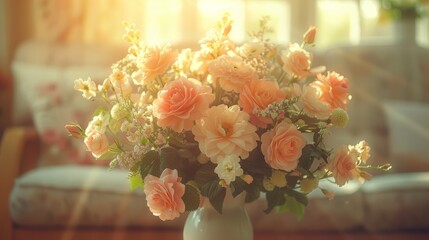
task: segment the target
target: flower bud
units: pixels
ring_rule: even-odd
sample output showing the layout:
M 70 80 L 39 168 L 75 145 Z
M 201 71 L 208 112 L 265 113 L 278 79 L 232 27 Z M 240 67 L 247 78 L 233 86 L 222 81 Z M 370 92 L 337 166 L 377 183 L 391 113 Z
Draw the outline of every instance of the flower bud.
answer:
M 84 138 L 85 136 L 83 129 L 78 125 L 77 124 L 75 125 L 65 125 L 65 129 L 68 131 L 69 135 L 70 136 L 79 139 Z
M 281 188 L 286 186 L 287 184 L 286 178 L 285 177 L 285 173 L 281 171 L 275 170 L 274 169 L 271 178 L 271 183 L 275 186 Z
M 301 182 L 301 191 L 305 193 L 309 193 L 314 190 L 314 189 L 318 187 L 318 183 L 319 183 L 318 179 L 302 179 Z
M 304 43 L 309 44 L 315 43 L 314 42 L 317 31 L 316 27 L 312 26 L 312 28 L 311 26 L 303 36 L 304 39 Z
M 265 177 L 262 182 L 264 189 L 268 191 L 273 191 L 275 187 L 267 177 Z
M 338 109 L 333 110 L 331 115 L 329 119 L 330 119 L 331 123 L 335 126 L 342 128 L 346 127 L 347 124 L 349 119 L 348 116 L 347 112 L 345 111 L 341 108 L 336 108 Z
M 243 175 L 241 177 L 243 180 L 244 181 L 248 184 L 251 184 L 253 181 L 254 180 L 252 176 L 247 174 Z
M 334 193 L 325 189 L 321 189 L 322 192 L 328 200 L 333 200 L 335 196 Z

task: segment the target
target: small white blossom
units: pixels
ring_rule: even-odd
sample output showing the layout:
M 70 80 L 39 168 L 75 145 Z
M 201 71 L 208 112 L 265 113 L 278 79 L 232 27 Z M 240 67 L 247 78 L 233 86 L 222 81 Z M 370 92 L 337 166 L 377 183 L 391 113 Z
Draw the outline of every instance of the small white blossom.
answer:
M 87 99 L 90 99 L 96 96 L 97 87 L 94 81 L 91 80 L 91 78 L 86 79 L 88 80 L 79 79 L 75 80 L 74 83 L 74 89 L 82 92 L 82 96 Z
M 104 113 L 102 112 L 97 115 L 93 117 L 93 119 L 89 122 L 87 127 L 85 131 L 85 134 L 88 135 L 91 131 L 95 130 L 102 133 L 106 133 L 105 132 L 110 120 L 110 117 L 108 113 Z
M 237 176 L 239 176 L 243 175 L 243 170 L 239 164 L 240 160 L 241 159 L 237 156 L 228 156 L 224 158 L 219 160 L 217 165 L 214 171 L 219 177 L 221 179 L 225 181 L 227 185 L 234 181 Z

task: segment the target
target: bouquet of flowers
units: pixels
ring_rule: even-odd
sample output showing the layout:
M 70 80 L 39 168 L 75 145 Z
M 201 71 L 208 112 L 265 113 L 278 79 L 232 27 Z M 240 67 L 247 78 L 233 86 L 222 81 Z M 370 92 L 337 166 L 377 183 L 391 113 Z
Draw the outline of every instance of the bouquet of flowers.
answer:
M 207 199 L 218 212 L 222 212 L 223 202 L 228 187 L 234 197 L 245 191 L 247 203 L 264 195 L 267 202 L 267 213 L 276 208 L 301 214 L 307 203 L 307 195 L 318 188 L 330 199 L 333 194 L 318 186 L 320 179 L 331 178 L 340 186 L 353 179 L 369 179 L 371 175 L 366 172 L 370 148 L 364 140 L 353 146 L 342 145 L 332 149 L 325 146 L 325 138 L 333 127 L 343 127 L 348 123 L 347 106 L 351 98 L 349 91 L 349 80 L 335 72 L 325 72 L 324 67 L 311 68 L 312 54 L 306 49 L 314 45 L 316 30 L 313 26 L 305 33 L 302 44 L 295 43 L 284 46 L 275 45 L 265 37 L 269 30 L 267 17 L 260 20 L 260 31 L 250 33 L 250 40 L 241 45 L 236 45 L 229 37 L 233 21 L 226 15 L 199 42 L 199 50 L 184 49 L 179 52 L 168 46 L 151 46 L 144 43 L 133 25 L 126 24 L 125 40 L 131 44 L 125 57 L 113 65 L 111 75 L 98 85 L 89 78 L 75 80 L 75 87 L 88 100 L 100 100 L 100 104 L 86 128 L 73 124 L 65 126 L 73 137 L 82 138 L 88 149 L 98 159 L 110 160 L 110 165 L 128 169 L 130 182 L 133 188 L 143 187 L 149 208 L 153 214 L 163 220 L 175 219 L 184 212 L 198 209 L 203 199 Z M 381 169 L 387 166 L 375 167 Z

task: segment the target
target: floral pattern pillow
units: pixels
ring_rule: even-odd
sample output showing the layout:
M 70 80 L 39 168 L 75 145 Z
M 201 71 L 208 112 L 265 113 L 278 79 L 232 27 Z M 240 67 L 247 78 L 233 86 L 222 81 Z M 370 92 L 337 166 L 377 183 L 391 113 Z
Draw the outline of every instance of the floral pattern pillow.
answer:
M 74 163 L 75 164 L 108 165 L 108 162 L 95 160 L 91 153 L 87 151 L 85 145 L 80 141 L 69 137 L 67 132 L 64 127 L 67 124 L 72 120 L 78 123 L 82 124 L 90 120 L 95 109 L 95 105 L 93 106 L 83 99 L 78 92 L 73 89 L 74 80 L 82 73 L 84 78 L 88 74 L 99 75 L 99 79 L 93 79 L 97 81 L 102 81 L 101 76 L 106 76 L 106 71 L 102 70 L 99 74 L 95 74 L 78 68 L 73 69 L 67 69 L 63 71 L 59 71 L 56 75 L 31 84 L 32 90 L 26 94 L 32 112 L 33 122 L 42 142 L 43 146 L 41 165 L 50 165 Z

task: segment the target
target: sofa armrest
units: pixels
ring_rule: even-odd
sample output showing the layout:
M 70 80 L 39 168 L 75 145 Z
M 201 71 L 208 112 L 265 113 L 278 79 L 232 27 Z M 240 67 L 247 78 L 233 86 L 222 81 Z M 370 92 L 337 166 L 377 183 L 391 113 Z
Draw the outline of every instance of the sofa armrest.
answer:
M 6 239 L 4 240 L 12 239 L 13 231 L 13 224 L 9 210 L 9 197 L 13 187 L 16 178 L 20 175 L 36 167 L 40 147 L 38 135 L 35 129 L 26 127 L 11 127 L 6 130 L 3 135 L 0 147 L 0 176 L 2 176 L 0 183 L 0 216 L 2 216 L 2 224 L 0 224 L 0 239 Z

